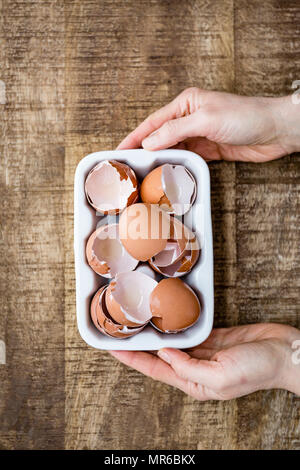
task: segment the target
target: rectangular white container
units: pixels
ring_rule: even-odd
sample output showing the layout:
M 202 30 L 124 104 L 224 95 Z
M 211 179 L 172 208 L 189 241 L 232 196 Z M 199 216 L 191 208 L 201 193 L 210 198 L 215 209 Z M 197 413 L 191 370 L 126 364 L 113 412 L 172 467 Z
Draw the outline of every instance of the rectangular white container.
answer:
M 138 149 L 136 150 L 121 150 L 96 152 L 88 155 L 80 161 L 76 169 L 74 187 L 74 241 L 76 284 L 76 304 L 78 329 L 83 340 L 92 347 L 105 350 L 157 350 L 163 347 L 170 347 L 183 349 L 193 347 L 203 342 L 209 336 L 213 325 L 214 303 L 213 274 L 213 253 L 210 196 L 210 177 L 208 167 L 204 160 L 194 153 L 182 150 L 165 150 L 153 152 Z M 161 334 L 151 326 L 147 326 L 142 332 L 130 338 L 121 340 L 107 337 L 101 334 L 93 325 L 89 313 L 90 304 L 93 294 L 108 280 L 93 272 L 87 263 L 85 255 L 85 248 L 88 237 L 94 231 L 99 220 L 96 213 L 86 200 L 84 189 L 84 182 L 90 170 L 99 162 L 106 159 L 114 159 L 126 163 L 132 167 L 140 180 L 154 168 L 164 163 L 182 164 L 191 171 L 197 181 L 197 196 L 192 210 L 184 216 L 184 223 L 196 232 L 202 246 L 200 257 L 192 271 L 181 279 L 189 284 L 197 293 L 201 301 L 202 307 L 201 316 L 196 324 L 184 332 L 176 334 Z M 174 299 L 174 311 L 176 308 L 176 299 Z

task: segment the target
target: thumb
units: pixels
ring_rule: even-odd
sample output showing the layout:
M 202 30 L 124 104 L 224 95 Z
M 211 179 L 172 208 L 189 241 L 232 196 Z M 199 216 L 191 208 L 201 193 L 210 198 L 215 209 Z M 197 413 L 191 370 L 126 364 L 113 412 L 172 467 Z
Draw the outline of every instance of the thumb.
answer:
M 165 348 L 157 352 L 159 357 L 170 365 L 178 376 L 183 379 L 186 380 L 203 385 L 212 389 L 219 389 L 220 384 L 224 382 L 224 376 L 221 364 L 217 361 L 199 360 L 190 356 L 185 352 L 175 349 Z
M 144 149 L 149 150 L 157 150 L 171 147 L 183 141 L 189 137 L 192 137 L 200 135 L 200 130 L 199 113 L 196 112 L 190 115 L 183 117 L 167 121 L 162 126 L 147 137 L 142 141 L 142 145 Z

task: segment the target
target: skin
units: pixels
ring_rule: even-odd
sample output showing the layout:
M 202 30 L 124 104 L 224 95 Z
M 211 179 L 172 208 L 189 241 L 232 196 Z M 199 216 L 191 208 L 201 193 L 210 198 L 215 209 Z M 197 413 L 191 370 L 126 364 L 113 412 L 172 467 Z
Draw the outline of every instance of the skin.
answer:
M 183 92 L 170 103 L 152 114 L 121 142 L 117 149 L 143 148 L 150 150 L 156 150 L 173 147 L 186 149 L 199 154 L 208 161 L 213 160 L 264 162 L 276 159 L 298 150 L 300 146 L 300 135 L 299 120 L 300 106 L 292 103 L 291 97 L 275 98 L 251 97 L 244 97 L 226 93 L 207 91 L 196 88 L 189 88 Z
M 181 148 L 200 154 L 206 161 L 217 160 L 259 162 L 266 162 L 300 150 L 300 128 L 299 123 L 300 107 L 293 103 L 291 97 L 275 98 L 245 97 L 224 93 L 201 90 L 197 88 L 189 88 L 183 92 L 170 103 L 152 114 L 121 142 L 117 149 L 144 148 L 151 151 L 167 148 Z M 278 388 L 288 390 L 300 396 L 300 331 L 292 327 L 278 324 L 254 324 L 224 329 L 214 329 L 209 338 L 202 344 L 190 350 L 183 351 L 167 348 L 158 351 L 157 355 L 145 352 L 111 351 L 112 355 L 125 364 L 154 379 L 175 387 L 201 401 L 210 400 L 228 400 L 260 390 Z

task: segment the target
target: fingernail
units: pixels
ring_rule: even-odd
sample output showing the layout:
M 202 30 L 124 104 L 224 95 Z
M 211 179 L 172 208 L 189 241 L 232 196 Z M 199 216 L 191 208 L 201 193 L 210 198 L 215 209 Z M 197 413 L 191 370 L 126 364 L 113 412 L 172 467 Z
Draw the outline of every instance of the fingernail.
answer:
M 147 138 L 151 137 L 158 133 L 158 129 L 154 130 L 152 133 L 151 132 Z
M 145 146 L 145 143 L 147 147 L 148 146 L 155 143 L 156 139 L 156 135 L 158 132 L 158 130 L 156 130 L 153 132 L 147 137 L 142 141 L 142 145 Z
M 169 364 L 171 364 L 171 361 L 169 356 L 165 351 L 161 350 L 162 351 L 158 351 L 158 356 L 164 361 Z

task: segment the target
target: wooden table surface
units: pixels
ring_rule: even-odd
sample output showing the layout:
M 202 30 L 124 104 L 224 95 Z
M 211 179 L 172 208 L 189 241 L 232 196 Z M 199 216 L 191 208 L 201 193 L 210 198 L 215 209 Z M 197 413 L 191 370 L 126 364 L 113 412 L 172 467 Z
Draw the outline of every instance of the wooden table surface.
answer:
M 75 316 L 75 288 L 73 246 L 73 180 L 76 164 L 89 152 L 114 148 L 122 138 L 152 111 L 164 104 L 189 85 L 244 94 L 276 96 L 292 92 L 292 82 L 300 78 L 300 5 L 298 0 L 188 0 L 128 0 L 0 1 L 0 152 L 1 186 L 0 291 L 1 297 L 0 340 L 5 342 L 7 351 L 6 365 L 0 365 L 0 449 L 300 449 L 300 398 L 283 391 L 266 391 L 233 401 L 200 403 L 176 390 L 147 378 L 112 359 L 108 354 L 90 348 L 79 338 Z M 224 326 L 271 321 L 300 326 L 300 155 L 295 155 L 264 165 L 222 163 L 211 164 L 215 262 L 215 326 Z

